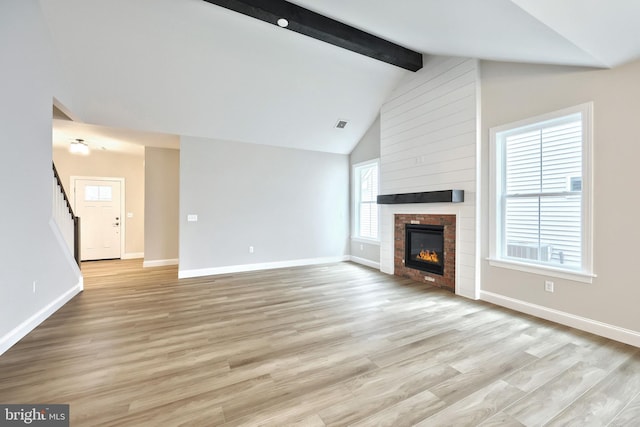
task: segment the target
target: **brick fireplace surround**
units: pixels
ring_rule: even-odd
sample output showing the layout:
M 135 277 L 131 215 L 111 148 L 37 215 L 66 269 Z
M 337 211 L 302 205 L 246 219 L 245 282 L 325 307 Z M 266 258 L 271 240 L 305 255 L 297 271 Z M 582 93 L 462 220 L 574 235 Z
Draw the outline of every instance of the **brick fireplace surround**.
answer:
M 428 283 L 434 286 L 449 290 L 455 293 L 455 261 L 456 215 L 411 214 L 395 214 L 394 236 L 394 274 L 403 277 L 424 283 Z M 445 255 L 444 274 L 440 275 L 405 267 L 404 262 L 405 240 L 405 224 L 415 224 L 440 225 L 444 226 L 444 251 Z

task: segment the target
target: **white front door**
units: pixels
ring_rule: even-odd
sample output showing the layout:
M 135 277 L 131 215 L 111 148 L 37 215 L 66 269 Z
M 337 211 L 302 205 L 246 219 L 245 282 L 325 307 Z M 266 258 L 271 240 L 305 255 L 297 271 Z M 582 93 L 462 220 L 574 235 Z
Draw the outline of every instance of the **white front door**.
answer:
M 81 231 L 81 260 L 115 259 L 121 258 L 121 230 L 122 226 L 121 207 L 121 181 L 115 180 L 102 180 L 74 179 L 75 213 L 80 217 Z

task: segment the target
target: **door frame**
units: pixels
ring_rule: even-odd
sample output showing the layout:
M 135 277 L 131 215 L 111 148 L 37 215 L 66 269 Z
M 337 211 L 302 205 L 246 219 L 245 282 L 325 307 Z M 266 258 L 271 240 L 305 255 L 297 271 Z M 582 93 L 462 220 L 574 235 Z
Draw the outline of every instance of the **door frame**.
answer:
M 125 201 L 125 177 L 106 177 L 84 176 L 78 176 L 72 175 L 70 178 L 71 200 L 73 204 L 74 212 L 76 205 L 76 187 L 75 185 L 77 180 L 108 181 L 118 181 L 120 184 L 120 223 L 121 227 L 120 232 L 120 259 L 125 259 L 125 252 L 126 218 L 123 214 L 126 212 Z M 82 231 L 82 218 L 80 219 L 80 227 Z

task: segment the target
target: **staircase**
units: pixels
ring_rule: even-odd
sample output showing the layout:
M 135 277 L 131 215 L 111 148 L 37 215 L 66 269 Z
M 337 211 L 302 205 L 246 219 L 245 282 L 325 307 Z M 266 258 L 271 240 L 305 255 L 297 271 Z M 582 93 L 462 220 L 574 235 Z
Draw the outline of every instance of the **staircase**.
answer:
M 81 262 L 80 245 L 80 218 L 75 215 L 56 169 L 55 164 L 53 164 L 53 192 L 52 209 L 53 217 L 65 240 L 79 267 Z

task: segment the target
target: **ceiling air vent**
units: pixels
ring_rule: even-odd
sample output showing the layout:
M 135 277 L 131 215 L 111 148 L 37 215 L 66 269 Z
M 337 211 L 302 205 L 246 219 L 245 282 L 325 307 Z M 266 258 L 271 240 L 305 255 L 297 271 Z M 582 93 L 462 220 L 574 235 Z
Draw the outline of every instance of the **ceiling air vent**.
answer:
M 340 120 L 336 123 L 335 128 L 340 129 L 344 129 L 346 126 L 348 122 L 345 120 Z

